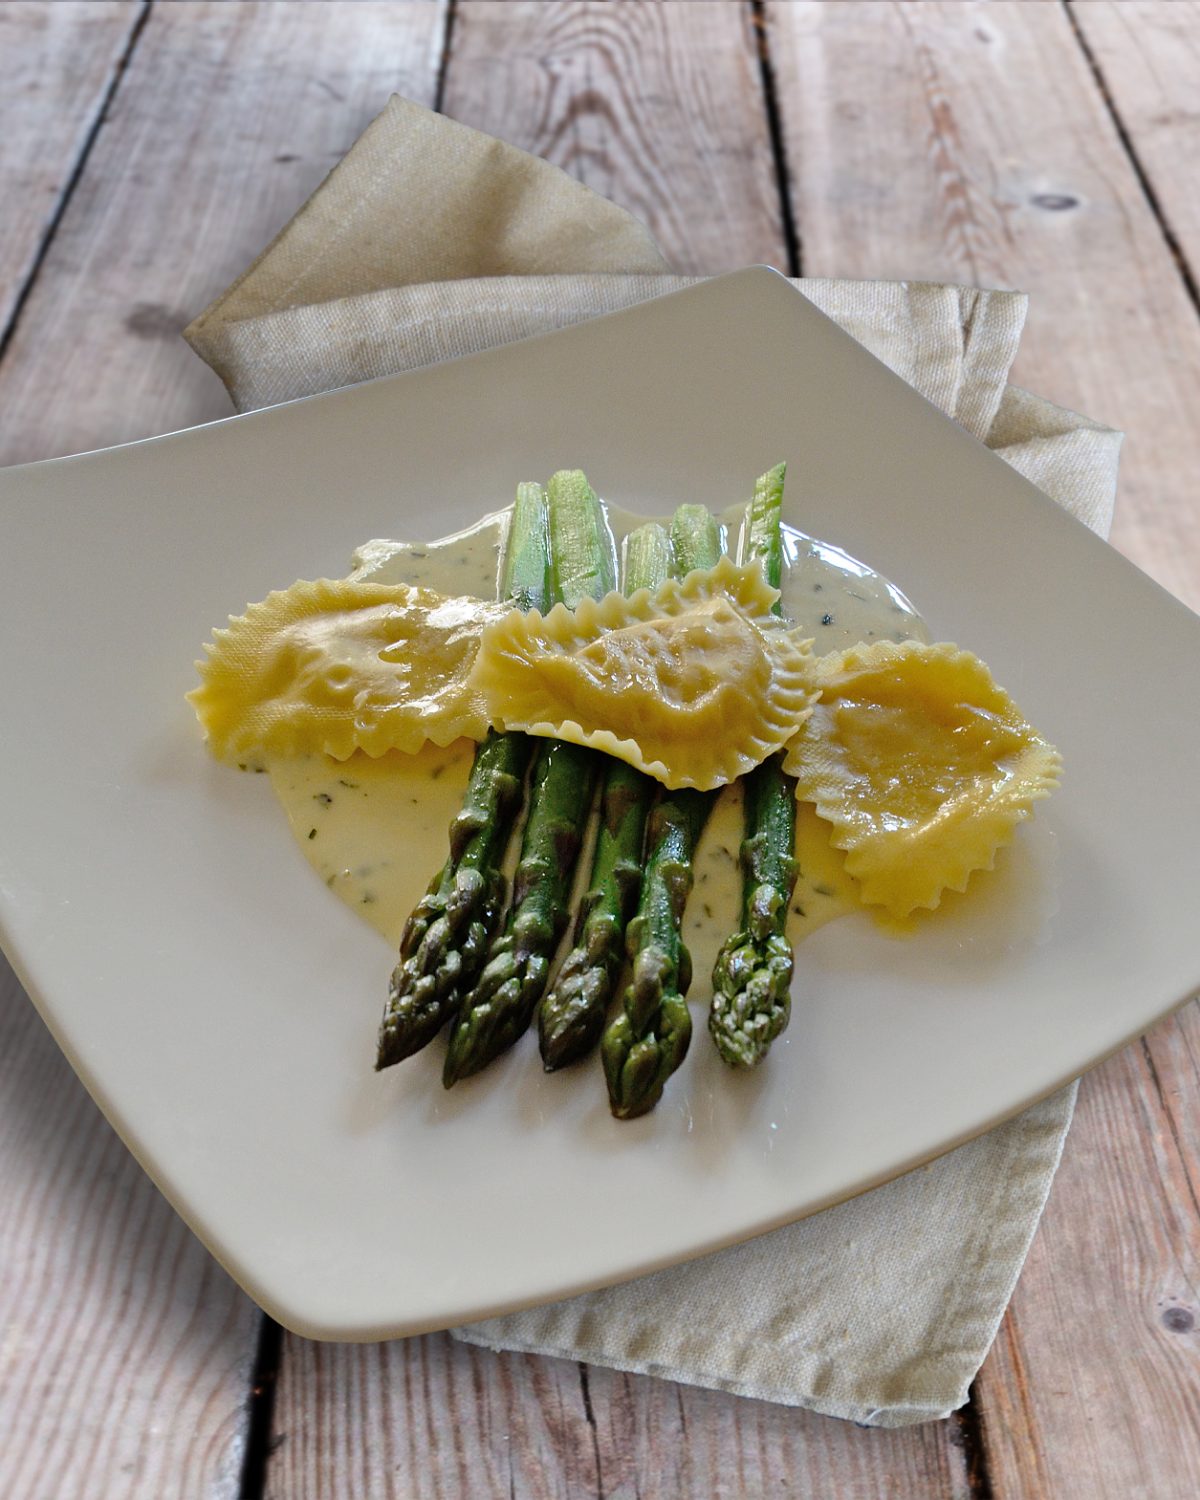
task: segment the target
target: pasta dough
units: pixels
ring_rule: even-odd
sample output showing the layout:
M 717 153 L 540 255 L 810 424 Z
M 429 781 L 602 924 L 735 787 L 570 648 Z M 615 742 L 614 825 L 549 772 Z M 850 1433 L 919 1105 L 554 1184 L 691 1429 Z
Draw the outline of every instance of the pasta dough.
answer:
M 614 592 L 600 601 L 584 600 L 574 612 L 558 605 L 547 614 L 513 612 L 487 629 L 471 679 L 485 695 L 490 719 L 501 726 L 591 746 L 627 761 L 671 787 L 715 788 L 736 778 L 785 745 L 807 714 L 813 697 L 809 685 L 810 645 L 770 613 L 779 594 L 764 582 L 759 566 L 739 567 L 724 557 L 713 570 L 695 572 L 652 593 L 644 589 L 629 598 Z
M 259 762 L 263 757 L 323 753 L 340 760 L 359 750 L 376 757 L 392 750 L 414 752 L 428 741 L 442 747 L 463 736 L 481 740 L 488 729 L 486 711 L 479 690 L 467 684 L 485 623 L 503 617 L 508 606 L 465 597 L 449 597 L 426 588 L 318 579 L 275 592 L 215 633 L 205 662 L 198 663 L 202 684 L 189 695 L 216 757 L 237 763 Z
M 898 918 L 938 905 L 945 890 L 963 891 L 973 871 L 992 868 L 997 849 L 1010 841 L 1016 826 L 1058 782 L 1062 764 L 1057 752 L 1029 726 L 980 660 L 955 646 L 911 643 L 857 647 L 817 659 L 814 671 L 821 698 L 787 752 L 785 767 L 797 780 L 797 794 L 835 827 L 831 842 L 846 853 L 846 870 L 860 882 L 862 899 Z

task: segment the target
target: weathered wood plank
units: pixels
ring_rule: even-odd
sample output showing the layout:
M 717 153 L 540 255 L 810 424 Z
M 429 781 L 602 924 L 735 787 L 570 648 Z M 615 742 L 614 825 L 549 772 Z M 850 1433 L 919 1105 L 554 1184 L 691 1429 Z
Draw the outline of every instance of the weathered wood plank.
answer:
M 528 1356 L 491 1354 L 440 1335 L 388 1344 L 320 1346 L 286 1337 L 275 1411 L 276 1450 L 268 1472 L 268 1492 L 279 1499 L 323 1496 L 446 1497 L 488 1495 L 711 1500 L 714 1496 L 827 1494 L 865 1500 L 892 1493 L 926 1500 L 967 1494 L 966 1467 L 952 1423 L 895 1433 L 867 1432 L 802 1412 L 671 1383 Z M 471 3 L 458 6 L 443 96 L 447 113 L 547 158 L 642 217 L 676 267 L 702 273 L 765 258 L 786 265 L 764 105 L 746 7 L 727 3 L 660 6 Z
M 444 14 L 439 4 L 284 7 L 180 3 L 152 11 L 52 240 L 0 368 L 0 463 L 76 450 L 211 417 L 229 410 L 221 388 L 176 337 L 179 326 L 248 262 L 321 179 L 394 87 L 431 99 Z M 122 1497 L 237 1496 L 246 1438 L 245 1404 L 261 1316 L 174 1215 L 103 1120 L 0 960 L 0 1494 Z M 55 28 L 119 8 L 55 6 Z M 0 299 L 15 296 L 24 263 L 7 261 Z M 9 65 L 24 75 L 50 64 L 26 50 Z M 26 106 L 4 99 L 5 121 Z M 56 33 L 56 47 L 71 52 L 70 36 Z
M 1200 601 L 1200 518 L 1191 477 L 1200 448 L 1192 417 L 1200 387 L 1200 334 L 1194 310 L 1069 23 L 1058 6 L 901 6 L 772 6 L 771 32 L 805 271 L 815 274 L 936 277 L 1024 287 L 1034 300 L 1017 377 L 1034 390 L 1120 425 L 1129 433 L 1115 541 L 1143 567 L 1193 603 Z M 1000 1338 L 977 1383 L 990 1480 L 997 1497 L 1051 1494 L 1064 1497 L 1190 1494 L 1198 1490 L 1196 1294 L 1200 1223 L 1197 1206 L 1200 1019 L 1194 1006 L 1086 1078 L 1062 1173 Z M 1195 195 L 1195 156 L 1174 163 L 1174 192 Z
M 155 1500 L 166 1495 L 236 1496 L 245 1435 L 244 1403 L 260 1315 L 173 1213 L 101 1116 L 0 958 L 0 1282 L 0 1494 L 7 1496 L 102 1496 L 109 1500 Z
M 1200 1494 L 1200 1170 L 1200 1018 L 1195 1005 L 1083 1080 L 1075 1122 L 1045 1216 L 1000 1335 L 976 1383 L 989 1471 L 996 1496 L 1052 1495 L 1063 1500 L 1120 1500 Z
M 748 1496 L 838 1496 L 840 1500 L 874 1500 L 889 1494 L 912 1500 L 966 1500 L 968 1492 L 960 1451 L 948 1441 L 947 1423 L 900 1432 L 870 1431 L 797 1410 L 552 1359 L 488 1352 L 439 1334 L 377 1346 L 319 1345 L 287 1337 L 276 1409 L 277 1450 L 270 1467 L 267 1493 L 275 1500 L 376 1500 L 456 1500 L 463 1496 L 509 1495 L 514 1500 L 633 1500 L 736 1500 Z
M 100 0 L 100 4 L 69 0 L 53 5 L 26 0 L 10 0 L 0 7 L 0 198 L 0 338 L 6 328 L 31 275 L 81 155 L 96 124 L 119 63 L 143 10 L 140 0 Z
M 1200 470 L 1200 323 L 1062 7 L 1008 3 L 887 5 L 866 0 L 858 5 L 784 4 L 768 10 L 797 222 L 806 274 L 939 279 L 1018 287 L 1031 294 L 1029 321 L 1013 376 L 1020 385 L 1127 431 L 1114 543 L 1193 607 L 1200 605 L 1200 497 L 1191 477 Z M 1180 192 L 1195 195 L 1195 158 L 1176 165 Z
M 747 6 L 727 0 L 679 0 L 669 5 L 573 3 L 489 3 L 485 0 L 462 0 L 457 9 L 443 104 L 446 114 L 544 157 L 631 212 L 649 227 L 674 270 L 684 273 L 713 273 L 760 261 L 787 267 L 787 261 L 756 50 Z
M 1194 281 L 1200 280 L 1200 109 L 1200 4 L 1195 0 L 1091 0 L 1075 1 L 1070 12 L 1081 32 L 1169 228 L 1185 257 Z
M 167 1206 L 98 1112 L 0 959 L 0 1181 L 5 1210 L 0 1229 L 0 1326 L 5 1330 L 0 1368 L 0 1494 L 67 1494 L 153 1497 L 180 1490 L 183 1475 L 195 1494 L 236 1496 L 245 1435 L 244 1399 L 260 1316 Z M 0 306 L 14 307 L 111 80 L 141 7 L 68 5 L 5 7 L 0 15 L 7 72 L 30 86 L 4 97 L 4 149 L 26 163 L 26 170 L 5 175 L 5 254 L 0 266 Z M 12 458 L 11 426 L 5 425 L 0 461 Z M 41 392 L 52 396 L 52 371 Z
M 372 0 L 350 6 L 178 2 L 154 8 L 21 317 L 0 377 L 9 462 L 105 445 L 230 414 L 221 384 L 178 337 L 186 322 L 239 273 L 316 187 L 394 90 L 432 103 L 443 31 L 443 7 L 423 0 L 395 4 Z

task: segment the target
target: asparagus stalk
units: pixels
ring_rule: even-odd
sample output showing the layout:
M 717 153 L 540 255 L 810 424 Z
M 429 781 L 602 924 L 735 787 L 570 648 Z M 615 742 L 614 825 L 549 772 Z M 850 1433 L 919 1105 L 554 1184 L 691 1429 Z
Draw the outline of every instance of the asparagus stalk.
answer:
M 711 794 L 683 788 L 658 799 L 648 818 L 646 867 L 637 914 L 628 928 L 628 947 L 632 961 L 632 977 L 623 997 L 623 1010 L 604 1031 L 601 1050 L 612 1112 L 618 1118 L 632 1118 L 650 1111 L 659 1100 L 668 1077 L 681 1065 L 689 1046 L 692 1027 L 685 996 L 691 980 L 691 959 L 679 931 L 692 880 L 692 858 L 711 805 Z
M 671 532 L 675 577 L 682 578 L 694 570 L 714 567 L 719 559 L 723 550 L 720 527 L 707 508 L 699 505 L 680 505 L 672 518 Z
M 548 512 L 546 492 L 539 483 L 521 482 L 518 487 L 505 545 L 503 571 L 498 592 L 500 598 L 510 600 L 515 607 L 524 611 L 547 608 L 550 584 Z
M 624 954 L 626 929 L 641 882 L 641 860 L 646 817 L 655 789 L 655 781 L 622 761 L 611 759 L 607 764 L 601 796 L 599 828 L 588 892 L 580 906 L 574 944 L 538 1011 L 539 1041 L 544 1067 L 549 1072 L 584 1057 L 598 1042 Z M 671 543 L 664 528 L 652 523 L 633 532 L 626 541 L 624 590 L 628 594 L 662 585 L 671 570 Z
M 490 733 L 477 749 L 462 807 L 449 830 L 449 858 L 406 923 L 379 1033 L 376 1068 L 386 1068 L 415 1053 L 431 1041 L 458 1006 L 459 997 L 479 973 L 504 907 L 505 883 L 500 870 L 535 744 L 527 735 Z M 519 485 L 505 545 L 499 594 L 524 609 L 545 607 L 548 584 L 547 498 L 540 484 Z
M 761 1063 L 774 1039 L 785 1029 L 790 1018 L 790 988 L 795 956 L 786 934 L 787 915 L 798 871 L 793 855 L 796 813 L 794 781 L 783 772 L 781 757 L 769 758 L 747 776 L 745 787 L 745 835 L 740 854 L 743 873 L 743 907 L 741 928 L 725 940 L 712 973 L 714 989 L 708 1027 L 722 1058 L 731 1066 L 747 1068 Z M 758 479 L 749 509 L 744 556 L 762 561 L 767 582 L 778 589 L 782 571 L 781 511 L 785 466 L 781 464 Z
M 662 526 L 652 522 L 640 527 L 628 535 L 625 541 L 624 580 L 624 593 L 630 595 L 643 588 L 657 589 L 672 575 L 674 561 L 671 538 Z
M 567 923 L 572 880 L 599 770 L 600 757 L 593 751 L 569 743 L 542 740 L 534 760 L 529 806 L 510 908 L 503 933 L 492 941 L 481 974 L 460 1007 L 445 1060 L 443 1080 L 446 1087 L 478 1071 L 515 1042 L 526 1029 L 547 982 L 550 964 Z M 600 503 L 580 471 L 564 471 L 553 476 L 548 485 L 552 603 L 560 600 L 573 609 L 585 597 L 599 598 L 616 586 L 615 552 Z
M 648 815 L 645 868 L 636 916 L 628 927 L 627 949 L 632 962 L 631 981 L 623 997 L 623 1009 L 602 1034 L 601 1051 L 612 1111 L 617 1118 L 632 1118 L 651 1110 L 660 1098 L 667 1079 L 681 1064 L 689 1047 L 692 1027 L 685 996 L 691 981 L 691 958 L 679 932 L 692 881 L 694 852 L 713 803 L 713 794 L 686 788 L 660 794 Z M 694 569 L 714 567 L 721 553 L 720 529 L 704 507 L 686 506 L 677 509 L 672 525 L 675 572 L 681 576 Z

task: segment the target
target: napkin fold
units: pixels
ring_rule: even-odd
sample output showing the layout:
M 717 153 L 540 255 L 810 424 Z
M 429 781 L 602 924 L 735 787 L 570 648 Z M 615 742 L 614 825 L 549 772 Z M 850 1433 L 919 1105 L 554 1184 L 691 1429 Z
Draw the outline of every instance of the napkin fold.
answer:
M 751 1241 L 632 1282 L 454 1330 L 457 1337 L 490 1347 L 550 1354 L 684 1381 L 890 1428 L 942 1417 L 962 1403 L 999 1325 L 1042 1211 L 1072 1114 L 1074 1084 L 1000 1127 L 879 1189 Z M 543 160 L 395 97 L 320 188 L 249 269 L 184 331 L 193 347 L 219 374 L 242 411 L 471 353 L 635 304 L 699 280 L 673 275 L 644 226 Z M 919 282 L 890 283 L 800 279 L 797 287 L 884 363 L 1102 536 L 1111 524 L 1121 434 L 1006 383 L 1027 310 L 1022 294 Z

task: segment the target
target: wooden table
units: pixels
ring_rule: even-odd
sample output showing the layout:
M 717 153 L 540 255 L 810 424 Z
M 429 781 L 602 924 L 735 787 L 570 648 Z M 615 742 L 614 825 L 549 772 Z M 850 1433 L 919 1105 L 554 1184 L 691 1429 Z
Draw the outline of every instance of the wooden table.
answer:
M 291 215 L 395 90 L 545 156 L 640 215 L 679 271 L 715 272 L 760 260 L 813 276 L 916 277 L 1024 288 L 1033 297 L 1017 382 L 1128 432 L 1114 543 L 1195 609 L 1200 603 L 1200 5 L 1193 3 L 533 3 L 415 0 L 410 3 L 15 3 L 0 4 L 0 462 L 42 458 L 193 424 L 228 412 L 224 391 L 177 335 Z M 789 1409 L 548 1359 L 491 1355 L 437 1335 L 371 1346 L 320 1345 L 280 1333 L 227 1278 L 169 1209 L 99 1115 L 7 972 L 0 984 L 0 1488 L 5 1497 L 331 1496 L 698 1497 L 1189 1497 L 1200 1493 L 1200 1024 L 1194 1004 L 1088 1076 L 1046 1216 L 1008 1314 L 965 1409 L 947 1421 L 898 1432 L 871 1431 Z

